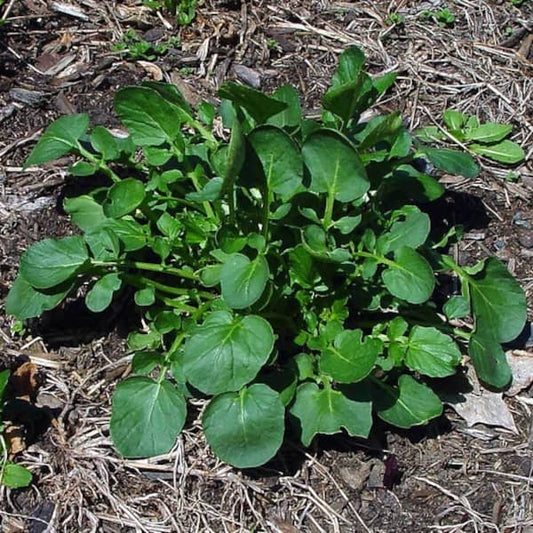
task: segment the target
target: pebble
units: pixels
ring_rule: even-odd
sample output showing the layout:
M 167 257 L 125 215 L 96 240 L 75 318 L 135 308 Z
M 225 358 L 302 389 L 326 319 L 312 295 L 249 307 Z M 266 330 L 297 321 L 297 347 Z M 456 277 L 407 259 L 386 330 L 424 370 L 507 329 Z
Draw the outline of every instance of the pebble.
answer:
M 533 230 L 529 229 L 527 230 L 523 230 L 518 233 L 518 240 L 520 244 L 526 248 L 533 248 Z
M 529 220 L 525 219 L 523 213 L 519 210 L 513 217 L 513 223 L 518 226 L 524 228 L 528 230 L 531 230 L 533 226 L 530 224 Z

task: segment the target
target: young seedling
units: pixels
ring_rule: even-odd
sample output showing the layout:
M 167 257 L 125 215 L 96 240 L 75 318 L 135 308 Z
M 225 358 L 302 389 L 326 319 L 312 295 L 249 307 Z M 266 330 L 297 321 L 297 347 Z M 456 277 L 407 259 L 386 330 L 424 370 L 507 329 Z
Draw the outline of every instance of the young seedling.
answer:
M 498 389 L 507 386 L 512 377 L 501 344 L 518 336 L 526 320 L 525 292 L 497 258 L 488 258 L 470 267 L 458 266 L 445 249 L 460 232 L 439 233 L 426 211 L 445 191 L 436 178 L 417 170 L 418 158 L 428 158 L 436 168 L 474 178 L 479 170 L 469 153 L 436 148 L 412 138 L 398 112 L 362 120 L 363 113 L 395 82 L 394 72 L 375 78 L 365 72 L 363 51 L 351 46 L 340 56 L 338 69 L 324 98 L 321 119 L 304 117 L 296 89 L 284 85 L 269 95 L 229 81 L 219 89 L 220 107 L 203 102 L 194 110 L 173 85 L 151 82 L 117 91 L 114 108 L 130 137 L 116 137 L 102 125 L 90 129 L 87 114 L 60 117 L 47 128 L 25 163 L 35 166 L 72 153 L 77 159 L 69 171 L 75 176 L 105 175 L 108 184 L 65 200 L 64 207 L 81 234 L 35 243 L 22 255 L 19 274 L 6 299 L 6 311 L 20 320 L 36 317 L 84 289 L 86 307 L 95 313 L 103 312 L 120 293 L 133 291 L 133 301 L 148 328 L 130 333 L 128 344 L 133 353 L 132 376 L 120 383 L 114 392 L 110 432 L 115 446 L 124 457 L 152 456 L 169 452 L 186 421 L 188 397 L 209 399 L 201 420 L 205 436 L 216 456 L 237 467 L 254 467 L 269 461 L 280 449 L 288 423 L 307 447 L 317 434 L 346 433 L 367 438 L 375 416 L 402 429 L 425 423 L 442 414 L 442 402 L 432 388 L 435 380 L 454 376 L 467 353 L 483 383 Z M 461 295 L 442 297 L 446 276 L 457 276 Z M 212 133 L 217 114 L 226 128 L 223 140 Z
M 165 8 L 169 13 L 176 17 L 176 22 L 180 25 L 189 25 L 194 20 L 196 13 L 197 0 L 143 0 L 143 4 L 153 9 Z
M 20 488 L 28 486 L 32 480 L 32 475 L 28 469 L 16 464 L 9 460 L 9 453 L 4 434 L 4 426 L 2 422 L 2 417 L 5 400 L 5 394 L 10 374 L 8 370 L 4 370 L 0 372 L 0 484 L 10 488 Z
M 512 133 L 512 125 L 493 122 L 481 124 L 477 116 L 470 116 L 454 110 L 446 110 L 443 115 L 444 124 L 448 134 L 477 154 L 497 162 L 510 165 L 516 164 L 524 160 L 525 154 L 522 148 L 516 143 L 506 138 Z M 414 131 L 415 136 L 422 141 L 444 141 L 447 137 L 443 131 L 434 125 Z

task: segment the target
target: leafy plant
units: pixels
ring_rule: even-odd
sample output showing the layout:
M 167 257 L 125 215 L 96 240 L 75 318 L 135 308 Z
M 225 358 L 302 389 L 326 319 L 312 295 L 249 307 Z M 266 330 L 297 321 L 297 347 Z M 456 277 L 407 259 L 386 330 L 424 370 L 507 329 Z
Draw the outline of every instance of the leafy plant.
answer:
M 134 59 L 145 59 L 151 61 L 155 59 L 159 56 L 163 55 L 172 47 L 180 46 L 180 40 L 176 37 L 171 37 L 166 41 L 158 44 L 147 41 L 139 36 L 134 29 L 129 29 L 124 35 L 123 41 L 116 43 L 111 47 L 113 51 L 125 54 Z
M 440 26 L 453 25 L 455 21 L 455 15 L 447 8 L 443 8 L 438 10 L 426 10 L 422 11 L 421 15 L 423 19 L 432 20 L 438 23 Z
M 159 9 L 163 7 L 176 18 L 177 23 L 180 25 L 189 25 L 194 20 L 196 13 L 197 0 L 143 0 L 143 4 L 154 9 Z
M 481 124 L 477 116 L 470 116 L 455 110 L 446 110 L 443 114 L 443 119 L 448 135 L 467 146 L 474 153 L 484 156 L 497 162 L 512 165 L 524 160 L 525 154 L 522 148 L 516 143 L 506 138 L 512 133 L 512 125 L 493 122 Z M 429 126 L 415 131 L 414 133 L 420 140 L 428 142 L 447 140 L 447 134 L 436 126 Z
M 5 394 L 10 374 L 8 370 L 0 371 L 0 484 L 12 488 L 19 488 L 28 486 L 31 482 L 32 478 L 31 472 L 20 465 L 16 464 L 9 460 L 8 449 L 4 436 L 4 427 L 2 423 L 2 415 L 5 402 Z
M 128 344 L 133 353 L 132 374 L 114 392 L 110 432 L 117 449 L 127 458 L 167 453 L 186 422 L 187 397 L 210 398 L 201 420 L 208 444 L 221 459 L 238 467 L 255 467 L 274 457 L 283 440 L 287 421 L 307 447 L 317 433 L 332 434 L 344 430 L 352 436 L 368 437 L 375 416 L 402 428 L 423 424 L 442 413 L 442 402 L 432 388 L 435 379 L 454 375 L 467 352 L 483 382 L 493 387 L 505 387 L 512 377 L 500 344 L 518 336 L 526 319 L 525 294 L 501 262 L 491 257 L 471 267 L 460 267 L 444 250 L 461 231 L 432 229 L 426 206 L 445 192 L 438 180 L 417 170 L 418 159 L 428 158 L 440 169 L 474 177 L 479 170 L 470 155 L 455 150 L 434 148 L 411 136 L 397 111 L 362 121 L 361 116 L 395 81 L 395 73 L 373 78 L 364 71 L 364 54 L 353 46 L 340 55 L 339 66 L 323 99 L 324 110 L 320 121 L 304 117 L 295 88 L 284 85 L 269 95 L 229 81 L 218 91 L 222 100 L 218 110 L 226 131 L 224 140 L 212 135 L 217 109 L 205 102 L 193 110 L 175 86 L 151 82 L 117 91 L 114 108 L 130 135 L 123 139 L 99 125 L 90 130 L 87 114 L 61 117 L 48 127 L 26 161 L 26 166 L 44 163 L 70 153 L 80 157 L 69 170 L 75 176 L 105 175 L 107 185 L 95 184 L 91 192 L 66 199 L 63 207 L 83 233 L 59 239 L 43 239 L 22 255 L 19 274 L 6 299 L 6 311 L 21 320 L 40 315 L 83 287 L 88 309 L 102 313 L 117 295 L 129 290 L 146 327 L 129 335 Z M 444 293 L 447 275 L 457 276 L 461 286 L 460 296 L 437 297 L 435 288 Z M 471 326 L 460 330 L 455 319 L 464 318 Z
M 404 17 L 399 14 L 395 12 L 393 12 L 388 16 L 386 20 L 386 24 L 390 26 L 395 25 L 400 25 L 404 23 Z

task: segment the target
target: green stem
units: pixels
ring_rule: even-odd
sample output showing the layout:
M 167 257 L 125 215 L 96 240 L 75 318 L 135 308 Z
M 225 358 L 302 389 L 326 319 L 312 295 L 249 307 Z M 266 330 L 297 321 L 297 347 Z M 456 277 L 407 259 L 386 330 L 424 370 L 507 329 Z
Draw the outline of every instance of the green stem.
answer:
M 121 181 L 121 179 L 105 162 L 94 155 L 82 147 L 81 144 L 78 144 L 77 149 L 80 155 L 82 156 L 93 164 L 97 166 L 99 170 L 109 177 L 112 181 L 116 183 Z
M 272 195 L 270 190 L 267 185 L 264 191 L 263 197 L 264 201 L 263 205 L 262 230 L 264 238 L 268 242 L 269 240 L 268 236 L 269 228 L 269 224 L 270 206 L 272 202 Z
M 99 267 L 135 268 L 139 270 L 142 270 L 161 273 L 161 274 L 174 275 L 190 280 L 197 281 L 200 279 L 198 275 L 190 271 L 178 268 L 143 262 L 133 261 L 126 261 L 122 263 L 116 262 L 109 262 L 92 260 L 92 266 Z
M 335 197 L 335 192 L 330 190 L 326 199 L 325 214 L 324 212 L 323 225 L 325 230 L 327 231 L 331 225 L 332 221 L 333 212 Z

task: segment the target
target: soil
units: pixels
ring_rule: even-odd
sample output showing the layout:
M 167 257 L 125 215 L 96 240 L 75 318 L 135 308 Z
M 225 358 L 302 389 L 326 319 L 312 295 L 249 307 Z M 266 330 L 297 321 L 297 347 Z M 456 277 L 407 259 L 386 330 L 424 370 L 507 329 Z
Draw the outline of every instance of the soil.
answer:
M 529 1 L 466 0 L 392 1 L 200 1 L 194 22 L 179 28 L 168 13 L 155 11 L 134 0 L 118 2 L 21 0 L 0 5 L 7 21 L 0 29 L 0 300 L 4 298 L 16 275 L 19 257 L 28 245 L 46 236 L 63 236 L 75 232 L 61 208 L 61 200 L 72 181 L 67 174 L 68 158 L 38 168 L 22 169 L 24 161 L 42 128 L 64 113 L 88 112 L 93 123 L 120 128 L 111 108 L 116 89 L 156 78 L 176 83 L 192 103 L 202 98 L 215 102 L 217 89 L 223 80 L 234 79 L 268 90 L 289 82 L 298 88 L 309 113 L 318 107 L 340 52 L 351 43 L 364 48 L 371 73 L 399 72 L 398 83 L 377 105 L 378 112 L 400 109 L 411 128 L 438 122 L 444 110 L 452 107 L 486 120 L 513 124 L 513 139 L 526 149 L 527 159 L 511 170 L 482 159 L 480 177 L 470 180 L 441 175 L 449 191 L 434 213 L 436 218 L 465 224 L 466 238 L 456 252 L 463 265 L 493 254 L 501 258 L 524 287 L 531 307 L 533 288 L 533 213 L 530 205 L 533 186 L 533 4 Z M 129 369 L 124 337 L 136 319 L 120 307 L 96 320 L 78 301 L 29 324 L 20 336 L 0 303 L 0 366 L 15 370 L 31 360 L 31 377 L 40 384 L 38 395 L 19 409 L 14 417 L 24 438 L 16 460 L 31 469 L 35 481 L 29 489 L 0 490 L 0 526 L 4 532 L 147 531 L 399 532 L 412 531 L 531 533 L 533 529 L 533 388 L 505 400 L 516 425 L 516 431 L 478 423 L 471 427 L 451 409 L 427 426 L 404 432 L 381 426 L 365 441 L 342 436 L 317 438 L 307 451 L 288 441 L 273 462 L 255 471 L 238 471 L 223 464 L 210 453 L 194 416 L 169 455 L 152 460 L 121 460 L 109 440 L 110 401 L 115 384 Z M 151 44 L 170 43 L 165 53 L 138 59 L 116 49 L 131 28 Z M 447 6 L 456 18 L 450 25 L 423 16 L 427 10 L 437 12 Z M 515 347 L 531 349 L 527 331 Z M 393 25 L 395 12 L 402 20 Z

